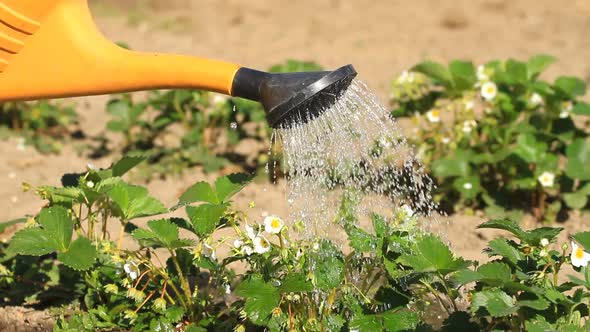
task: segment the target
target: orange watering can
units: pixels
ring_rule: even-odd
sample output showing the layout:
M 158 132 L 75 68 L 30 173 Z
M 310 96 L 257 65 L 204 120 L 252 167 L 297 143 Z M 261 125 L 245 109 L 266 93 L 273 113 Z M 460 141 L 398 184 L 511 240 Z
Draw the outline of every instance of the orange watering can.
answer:
M 105 38 L 95 26 L 86 0 L 0 0 L 0 101 L 26 100 L 94 95 L 156 89 L 184 88 L 208 90 L 261 102 L 264 106 L 269 124 L 274 127 L 288 126 L 312 119 L 333 102 L 350 84 L 357 73 L 350 64 L 334 71 L 276 74 L 249 69 L 233 63 L 188 56 L 133 52 L 120 47 Z

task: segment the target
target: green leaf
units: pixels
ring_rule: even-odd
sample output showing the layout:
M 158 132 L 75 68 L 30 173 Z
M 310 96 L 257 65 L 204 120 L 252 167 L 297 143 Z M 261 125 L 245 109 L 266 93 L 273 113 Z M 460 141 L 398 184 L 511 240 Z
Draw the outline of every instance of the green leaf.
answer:
M 128 186 L 127 189 L 130 198 L 130 202 L 127 216 L 129 220 L 135 218 L 142 217 L 151 216 L 163 213 L 167 211 L 166 207 L 158 200 L 150 196 L 147 189 L 143 187 L 137 186 Z
M 496 219 L 494 220 L 487 221 L 477 226 L 477 228 L 481 228 L 498 229 L 505 230 L 513 234 L 518 238 L 523 241 L 527 236 L 525 231 L 523 231 L 517 223 L 511 220 L 505 219 Z
M 517 139 L 516 147 L 514 150 L 515 154 L 522 158 L 525 161 L 529 163 L 536 163 L 540 162 L 543 158 L 547 150 L 547 145 L 543 142 L 538 142 L 533 134 L 520 134 Z
M 455 60 L 450 63 L 449 68 L 450 72 L 452 76 L 455 88 L 459 90 L 463 90 L 472 89 L 477 80 L 475 67 L 472 62 L 470 62 Z
M 323 290 L 331 290 L 340 286 L 344 277 L 344 264 L 342 260 L 338 257 L 332 256 L 323 257 L 317 261 L 314 272 L 316 280 L 316 285 L 318 289 Z
M 479 281 L 483 279 L 482 275 L 476 271 L 468 270 L 461 270 L 456 272 L 453 277 L 457 281 L 459 285 L 464 285 L 470 283 Z
M 468 199 L 472 199 L 476 197 L 479 192 L 481 192 L 481 187 L 480 183 L 479 176 L 470 176 L 466 177 L 459 177 L 453 181 L 453 188 L 459 192 L 464 198 Z
M 590 143 L 586 142 L 586 140 L 582 138 L 578 138 L 566 147 L 566 154 L 568 158 L 568 162 L 566 168 L 566 173 L 569 177 L 576 178 L 582 180 L 590 180 L 590 168 L 587 166 L 590 165 Z
M 97 255 L 96 248 L 94 247 L 89 239 L 81 237 L 74 241 L 66 252 L 62 252 L 58 254 L 58 259 L 66 265 L 75 270 L 86 270 L 92 267 Z
M 166 248 L 171 248 L 172 243 L 178 239 L 179 235 L 179 231 L 178 226 L 166 219 L 161 219 L 159 220 L 152 220 L 148 222 L 148 226 L 162 243 Z
M 508 240 L 504 238 L 497 238 L 491 241 L 490 241 L 488 245 L 489 249 L 488 253 L 490 257 L 493 256 L 500 256 L 506 258 L 510 263 L 516 264 L 522 257 L 520 251 L 515 248 L 509 244 Z
M 478 268 L 477 271 L 479 273 L 483 276 L 484 279 L 494 279 L 498 280 L 502 282 L 508 282 L 512 280 L 512 275 L 510 267 L 506 264 L 498 262 L 491 262 L 483 265 Z
M 147 156 L 138 154 L 130 154 L 123 157 L 122 159 L 118 161 L 111 167 L 112 171 L 112 176 L 117 177 L 122 176 L 130 170 L 142 162 L 147 159 Z
M 124 100 L 116 99 L 118 100 L 113 100 L 108 103 L 106 107 L 106 111 L 112 115 L 113 115 L 121 119 L 128 120 L 129 106 L 128 102 Z
M 528 60 L 527 65 L 527 79 L 531 80 L 537 77 L 541 73 L 550 65 L 554 63 L 557 59 L 552 56 L 543 54 L 539 54 L 532 57 Z
M 577 102 L 571 112 L 574 114 L 579 115 L 583 115 L 590 116 L 590 104 L 583 102 Z
M 127 130 L 128 126 L 126 122 L 122 121 L 114 120 L 112 120 L 108 122 L 106 126 L 107 129 L 113 132 L 123 132 Z
M 117 205 L 126 220 L 130 220 L 135 218 L 155 215 L 163 213 L 167 211 L 164 205 L 158 200 L 150 196 L 146 188 L 139 186 L 130 185 L 125 183 L 119 183 L 110 188 L 107 194 Z
M 181 196 L 179 200 L 178 206 L 190 204 L 196 202 L 207 202 L 213 204 L 220 204 L 221 201 L 208 183 L 203 181 L 195 184 L 185 191 Z
M 558 227 L 540 227 L 531 230 L 527 232 L 526 242 L 531 245 L 537 246 L 540 245 L 540 241 L 544 238 L 548 239 L 549 241 L 553 241 L 557 236 L 564 228 Z
M 412 71 L 419 72 L 426 75 L 432 79 L 436 82 L 442 84 L 448 88 L 452 87 L 452 77 L 450 72 L 442 65 L 438 63 L 430 61 L 426 61 L 419 64 L 412 68 Z
M 37 227 L 33 228 L 26 228 L 18 231 L 13 237 L 10 242 L 7 252 L 24 255 L 41 256 L 51 253 L 57 250 L 55 241 L 51 239 L 45 231 L 40 228 Z
M 463 176 L 467 176 L 469 173 L 469 159 L 472 154 L 468 151 L 460 150 L 456 150 L 454 155 L 449 158 L 442 158 L 434 161 L 432 165 L 432 171 L 435 176 L 442 177 Z
M 367 332 L 383 331 L 383 323 L 381 319 L 376 315 L 355 315 L 353 319 L 349 322 L 350 331 Z
M 313 285 L 309 279 L 302 273 L 293 273 L 286 276 L 283 281 L 279 289 L 280 293 L 300 292 L 304 292 L 313 291 L 314 289 Z
M 554 84 L 556 88 L 570 97 L 583 96 L 586 91 L 586 83 L 583 81 L 575 77 L 570 77 L 562 76 L 557 78 Z
M 226 202 L 234 195 L 238 192 L 251 181 L 253 177 L 249 175 L 241 173 L 237 173 L 219 177 L 215 182 L 215 188 L 219 202 L 218 204 L 222 202 Z
M 73 223 L 71 219 L 68 215 L 68 211 L 64 208 L 60 206 L 54 206 L 49 208 L 45 208 L 41 210 L 38 217 L 39 223 L 43 228 L 47 235 L 55 244 L 55 249 L 61 251 L 67 250 L 70 245 L 73 231 Z
M 360 228 L 355 226 L 346 227 L 346 232 L 348 236 L 349 240 L 349 244 L 351 248 L 358 252 L 374 252 L 378 241 L 377 237 L 373 235 L 366 232 Z
M 151 231 L 146 229 L 138 228 L 132 231 L 132 236 L 137 240 L 156 240 L 157 238 L 155 234 Z
M 186 206 L 186 212 L 192 225 L 193 229 L 198 236 L 203 238 L 209 236 L 216 228 L 227 209 L 227 204 L 216 205 L 208 204 L 203 204 L 195 207 L 191 206 Z
M 244 310 L 252 323 L 259 325 L 264 325 L 267 321 L 271 314 L 273 309 L 279 305 L 280 296 L 278 291 L 275 287 L 268 283 L 265 283 L 260 277 L 253 277 L 240 283 L 236 289 L 235 294 L 243 298 L 245 302 L 244 306 Z
M 538 315 L 533 319 L 525 322 L 525 327 L 526 331 L 531 332 L 557 332 L 558 330 L 545 320 L 545 318 L 539 315 Z
M 371 217 L 374 231 L 377 236 L 378 237 L 382 237 L 386 235 L 387 234 L 385 234 L 388 228 L 386 219 L 381 216 L 377 214 L 373 214 Z
M 124 217 L 129 207 L 129 201 L 130 199 L 127 190 L 125 190 L 125 183 L 118 183 L 110 188 L 107 193 L 107 195 L 118 207 L 123 215 Z
M 511 282 L 512 276 L 511 270 L 509 266 L 500 262 L 491 262 L 483 265 L 478 268 L 477 271 L 464 270 L 458 271 L 455 275 L 455 279 L 461 284 L 465 284 L 478 281 L 482 281 L 489 285 L 496 286 L 500 286 L 505 284 Z
M 586 231 L 584 232 L 578 232 L 572 235 L 572 236 L 579 244 L 583 246 L 585 250 L 590 250 L 590 231 Z
M 531 308 L 539 311 L 547 309 L 549 306 L 549 302 L 546 300 L 542 298 L 538 297 L 538 298 L 530 300 L 520 300 L 517 302 L 518 306 Z
M 568 206 L 569 207 L 573 209 L 581 209 L 585 207 L 587 205 L 588 201 L 588 195 L 583 193 L 577 192 L 573 193 L 565 193 L 563 196 L 565 202 Z
M 465 267 L 469 263 L 460 258 L 456 258 L 451 251 L 448 246 L 443 243 L 439 238 L 431 234 L 429 234 L 417 240 L 415 251 L 410 254 L 403 254 L 399 259 L 403 264 L 411 267 L 417 272 L 440 272 L 445 274 Z
M 517 311 L 514 301 L 510 296 L 501 290 L 496 288 L 477 292 L 473 294 L 470 310 L 475 314 L 480 308 L 484 308 L 492 317 L 501 317 L 510 315 Z
M 379 315 L 383 318 L 383 323 L 385 328 L 390 332 L 394 332 L 409 331 L 414 330 L 420 321 L 419 315 L 415 312 L 407 310 L 391 310 L 385 312 Z
M 527 66 L 524 62 L 516 61 L 511 59 L 506 62 L 506 72 L 512 84 L 513 83 L 525 83 L 527 80 Z

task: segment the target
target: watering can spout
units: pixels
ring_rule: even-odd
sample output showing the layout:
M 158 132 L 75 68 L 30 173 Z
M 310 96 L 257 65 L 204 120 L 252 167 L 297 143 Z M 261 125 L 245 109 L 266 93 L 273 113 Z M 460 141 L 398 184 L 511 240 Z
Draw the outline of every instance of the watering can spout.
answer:
M 134 52 L 120 47 L 108 40 L 100 33 L 95 25 L 86 0 L 0 0 L 0 101 L 29 100 L 105 94 L 157 89 L 182 88 L 207 90 L 259 101 L 264 105 L 270 124 L 274 127 L 296 118 L 308 119 L 307 114 L 310 104 L 330 102 L 336 95 L 348 86 L 356 73 L 350 65 L 333 72 L 325 72 L 286 74 L 270 74 L 249 69 L 233 63 L 189 56 Z

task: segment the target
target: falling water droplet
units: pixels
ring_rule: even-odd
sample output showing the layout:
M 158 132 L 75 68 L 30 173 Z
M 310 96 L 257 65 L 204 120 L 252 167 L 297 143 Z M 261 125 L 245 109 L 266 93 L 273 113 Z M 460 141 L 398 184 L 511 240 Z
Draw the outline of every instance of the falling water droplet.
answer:
M 294 122 L 285 124 L 276 131 L 276 140 L 283 148 L 283 166 L 287 180 L 291 216 L 293 220 L 300 218 L 306 223 L 313 238 L 319 233 L 330 234 L 333 227 L 329 220 L 335 220 L 343 195 L 353 193 L 356 202 L 355 213 L 367 215 L 374 211 L 398 211 L 407 202 L 423 216 L 431 216 L 436 207 L 431 196 L 434 185 L 433 181 L 427 176 L 414 151 L 390 116 L 390 111 L 363 82 L 355 80 L 333 104 L 319 106 L 321 115 L 314 119 L 299 118 Z

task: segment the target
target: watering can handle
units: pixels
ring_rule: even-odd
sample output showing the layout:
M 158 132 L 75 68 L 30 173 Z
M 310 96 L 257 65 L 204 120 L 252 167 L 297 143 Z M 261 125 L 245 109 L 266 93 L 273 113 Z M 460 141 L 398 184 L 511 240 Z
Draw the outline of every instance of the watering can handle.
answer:
M 179 88 L 202 89 L 231 95 L 234 77 L 241 66 L 232 63 L 202 58 L 185 56 L 135 52 L 120 47 L 105 38 L 96 28 L 86 0 L 0 0 L 0 101 L 26 100 L 94 95 L 157 89 Z

